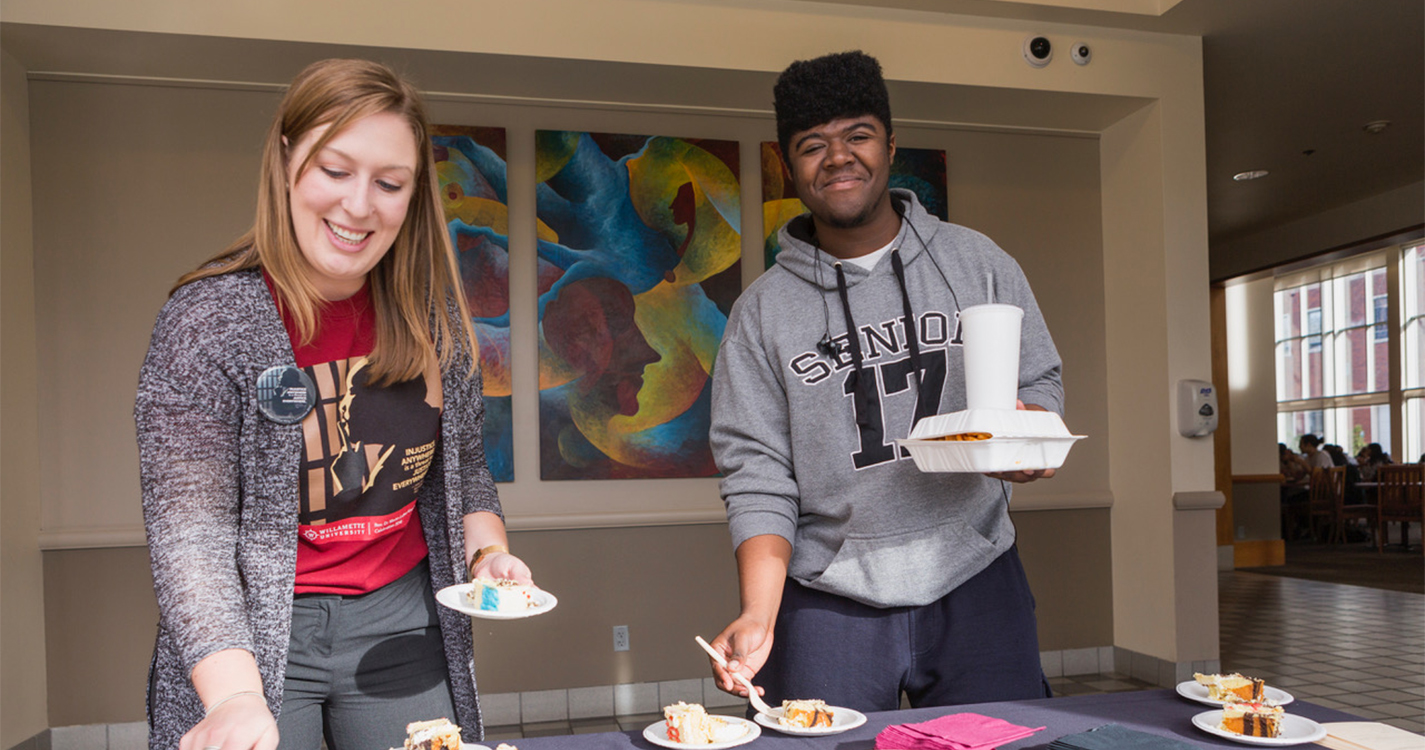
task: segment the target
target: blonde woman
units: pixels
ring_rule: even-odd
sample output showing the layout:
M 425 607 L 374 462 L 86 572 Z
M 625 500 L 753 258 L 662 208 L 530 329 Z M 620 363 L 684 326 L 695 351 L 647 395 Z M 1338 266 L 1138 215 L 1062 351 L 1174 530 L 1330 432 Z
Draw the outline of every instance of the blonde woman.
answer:
M 351 749 L 400 747 L 406 722 L 447 716 L 463 726 L 467 740 L 482 737 L 468 619 L 435 604 L 431 592 L 476 574 L 532 582 L 528 567 L 509 552 L 499 499 L 483 458 L 481 380 L 472 358 L 477 350 L 440 210 L 426 115 L 416 90 L 384 66 L 360 60 L 327 60 L 311 65 L 295 78 L 266 137 L 254 227 L 231 247 L 178 281 L 155 326 L 140 380 L 136 409 L 145 516 L 160 617 L 148 699 L 151 747 L 190 750 L 269 750 L 274 747 Z

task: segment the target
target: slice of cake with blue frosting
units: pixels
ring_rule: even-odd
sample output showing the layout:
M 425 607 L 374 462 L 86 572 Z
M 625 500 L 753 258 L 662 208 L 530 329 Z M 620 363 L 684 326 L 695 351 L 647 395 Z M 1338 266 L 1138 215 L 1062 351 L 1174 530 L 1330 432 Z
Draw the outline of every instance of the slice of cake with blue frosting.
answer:
M 518 612 L 535 607 L 536 603 L 534 595 L 535 587 L 521 584 L 509 579 L 478 578 L 472 582 L 471 590 L 466 594 L 467 601 L 472 607 L 491 612 Z

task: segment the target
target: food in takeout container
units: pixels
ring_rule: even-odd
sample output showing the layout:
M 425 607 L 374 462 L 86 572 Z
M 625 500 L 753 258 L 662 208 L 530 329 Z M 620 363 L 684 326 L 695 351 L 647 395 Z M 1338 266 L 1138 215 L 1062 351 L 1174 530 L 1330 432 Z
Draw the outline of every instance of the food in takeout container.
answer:
M 908 438 L 895 441 L 910 453 L 918 468 L 924 472 L 954 472 L 977 473 L 1050 469 L 1061 466 L 1074 442 L 1084 437 L 1071 434 L 1057 413 L 1042 411 L 995 409 L 970 409 L 926 418 L 917 423 Z

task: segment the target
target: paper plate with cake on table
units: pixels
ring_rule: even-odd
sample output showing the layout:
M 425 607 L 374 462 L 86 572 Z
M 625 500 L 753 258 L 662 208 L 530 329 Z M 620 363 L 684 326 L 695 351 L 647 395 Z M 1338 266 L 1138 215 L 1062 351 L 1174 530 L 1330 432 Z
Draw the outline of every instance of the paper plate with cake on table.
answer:
M 644 738 L 654 744 L 676 750 L 723 750 L 750 742 L 760 736 L 760 727 L 751 721 L 738 717 L 709 715 L 702 705 L 680 702 L 663 708 L 665 719 L 650 725 L 643 732 Z
M 1288 746 L 1315 742 L 1326 737 L 1327 731 L 1321 724 L 1306 718 L 1286 713 L 1282 707 L 1273 702 L 1229 701 L 1219 710 L 1203 712 L 1193 717 L 1193 724 L 1205 732 L 1240 743 L 1267 746 Z
M 488 746 L 463 742 L 461 738 L 461 728 L 445 718 L 413 722 L 406 725 L 407 736 L 402 747 L 390 750 L 491 750 Z M 502 743 L 495 750 L 518 750 L 514 746 Z
M 520 619 L 542 614 L 553 609 L 558 603 L 555 596 L 534 586 L 519 584 L 512 580 L 480 578 L 472 582 L 445 587 L 436 593 L 436 599 L 440 604 L 472 617 L 487 619 Z
M 860 726 L 866 722 L 865 715 L 853 709 L 827 705 L 823 700 L 783 700 L 783 716 L 776 717 L 758 713 L 752 718 L 759 724 L 786 734 L 803 735 L 826 735 L 840 733 Z
M 1183 697 L 1208 705 L 1222 705 L 1230 700 L 1261 701 L 1271 701 L 1278 705 L 1286 705 L 1294 701 L 1294 697 L 1286 691 L 1266 685 L 1263 680 L 1236 673 L 1226 674 L 1210 674 L 1194 673 L 1194 680 L 1181 682 L 1176 687 L 1176 692 Z

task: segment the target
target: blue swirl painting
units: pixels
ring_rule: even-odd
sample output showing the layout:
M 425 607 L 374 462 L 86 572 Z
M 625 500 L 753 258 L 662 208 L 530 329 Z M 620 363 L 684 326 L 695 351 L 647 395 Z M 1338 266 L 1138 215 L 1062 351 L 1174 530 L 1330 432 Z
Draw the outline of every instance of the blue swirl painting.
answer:
M 511 402 L 508 249 L 509 224 L 506 179 L 505 132 L 503 128 L 436 125 L 431 130 L 441 198 L 479 346 L 485 410 L 484 443 L 487 464 L 496 482 L 513 482 L 513 432 Z
M 540 462 L 542 479 L 696 477 L 716 474 L 708 442 L 711 370 L 731 306 L 740 291 L 740 195 L 737 142 L 561 131 L 536 132 L 540 418 Z

